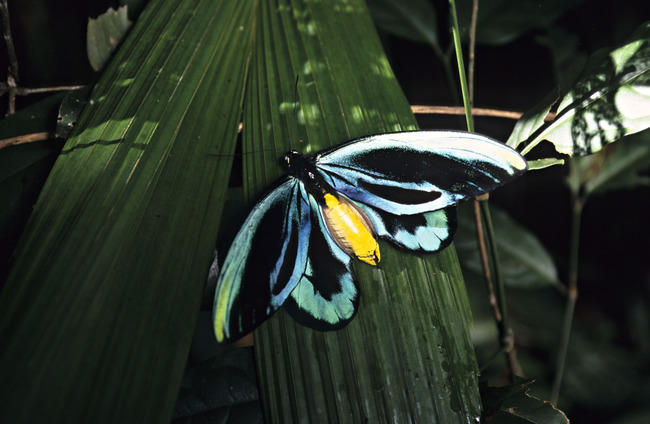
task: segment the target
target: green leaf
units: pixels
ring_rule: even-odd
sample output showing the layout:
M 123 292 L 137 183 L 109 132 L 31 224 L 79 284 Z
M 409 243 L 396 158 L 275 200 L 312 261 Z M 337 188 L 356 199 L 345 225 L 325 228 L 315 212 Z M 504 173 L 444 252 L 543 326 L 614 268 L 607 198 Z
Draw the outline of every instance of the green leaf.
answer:
M 433 5 L 429 0 L 404 0 L 400 1 L 384 0 L 368 0 L 367 4 L 375 24 L 380 28 L 395 35 L 417 42 L 424 42 L 432 46 L 439 50 L 437 14 Z
M 541 159 L 528 161 L 528 170 L 537 170 L 546 168 L 551 166 L 558 165 L 562 165 L 565 163 L 564 159 L 550 158 L 544 158 L 546 159 Z
M 492 0 L 485 2 L 480 2 L 478 12 L 476 35 L 477 42 L 482 44 L 499 45 L 509 43 L 529 31 L 536 29 L 547 27 L 566 12 L 576 7 L 583 0 L 547 0 L 542 2 L 535 0 Z M 472 0 L 456 0 L 460 26 L 467 35 L 472 11 Z
M 572 162 L 571 172 L 567 178 L 567 182 L 574 193 L 581 193 L 585 195 L 600 194 L 615 190 L 628 189 L 643 185 L 650 186 L 650 177 L 642 174 L 650 169 L 650 132 L 647 131 L 627 137 L 619 143 L 610 146 L 593 155 L 584 157 L 574 158 Z
M 646 408 L 630 412 L 625 413 L 620 417 L 611 422 L 613 424 L 645 424 L 650 422 L 650 409 L 646 407 Z
M 6 117 L 0 120 L 0 139 L 4 139 L 32 133 L 47 132 L 54 132 L 56 126 L 58 109 L 66 92 L 60 92 L 49 96 L 33 104 L 18 111 L 14 114 Z M 4 150 L 0 149 L 0 156 Z M 0 170 L 5 170 L 1 167 Z
M 199 315 L 189 355 L 189 359 L 174 409 L 172 423 L 188 423 L 215 422 L 236 424 L 261 423 L 263 418 L 258 389 L 253 351 L 251 347 L 243 348 L 217 343 L 214 334 L 211 307 L 207 310 L 202 310 Z
M 544 123 L 547 116 L 557 97 L 553 92 L 550 96 L 548 96 L 532 109 L 524 113 L 520 119 L 516 123 L 506 143 L 509 146 L 515 149 L 522 143 L 534 134 Z
M 592 316 L 590 322 L 580 328 L 578 322 L 572 333 L 567 360 L 565 377 L 563 383 L 563 397 L 567 403 L 579 403 L 592 410 L 614 408 L 635 398 L 645 404 L 649 387 L 646 374 L 639 372 L 644 366 L 646 358 L 641 352 L 633 354 L 614 339 L 617 335 L 613 330 L 611 335 L 604 335 L 598 325 L 600 317 L 596 314 Z M 616 323 L 609 323 L 615 327 Z
M 381 267 L 373 267 L 357 264 L 354 271 L 361 291 L 358 314 L 345 329 L 324 333 L 300 326 L 281 309 L 255 332 L 255 349 L 266 421 L 282 423 L 305 422 L 429 422 L 433 419 L 447 423 L 471 423 L 480 415 L 476 376 L 477 370 L 468 330 L 470 318 L 467 298 L 454 250 L 449 248 L 440 254 L 420 257 L 381 244 Z M 329 2 L 293 1 L 291 9 L 285 2 L 260 2 L 256 39 L 247 86 L 242 145 L 244 194 L 251 201 L 282 173 L 277 160 L 288 147 L 311 154 L 360 135 L 416 128 L 415 120 L 387 61 L 364 3 L 354 0 L 335 7 Z M 295 76 L 299 75 L 297 129 L 290 140 L 290 129 L 295 121 L 293 107 Z
M 130 20 L 135 20 L 140 14 L 144 8 L 147 4 L 149 0 L 120 0 L 119 2 L 120 6 L 128 7 L 128 16 Z
M 554 28 L 543 37 L 538 37 L 539 41 L 550 49 L 553 59 L 555 72 L 558 85 L 556 89 L 550 93 L 535 106 L 524 114 L 517 122 L 506 143 L 510 147 L 515 148 L 535 134 L 537 130 L 545 124 L 545 120 L 554 104 L 571 89 L 585 65 L 586 58 L 584 54 L 576 51 L 578 41 L 576 36 Z
M 581 156 L 597 152 L 607 144 L 618 140 L 625 135 L 641 131 L 650 126 L 650 23 L 646 23 L 634 35 L 631 42 L 608 53 L 603 50 L 593 55 L 575 86 L 559 103 L 556 120 L 539 128 L 530 138 L 522 152 L 526 153 L 543 140 L 549 140 L 558 152 L 573 155 Z
M 102 69 L 132 24 L 127 17 L 127 6 L 122 6 L 116 10 L 109 8 L 104 14 L 100 15 L 95 19 L 89 18 L 87 29 L 87 52 L 89 61 L 93 69 L 97 71 Z
M 91 86 L 87 86 L 81 89 L 69 92 L 64 96 L 59 109 L 57 120 L 55 135 L 58 138 L 68 138 L 71 134 L 80 116 L 83 109 L 87 103 L 87 99 L 90 94 Z
M 15 246 L 33 206 L 57 155 L 61 151 L 62 143 L 50 136 L 48 140 L 11 146 L 0 149 L 0 196 L 2 203 L 0 210 L 0 251 L 2 255 L 0 266 L 0 281 L 6 275 L 9 256 Z M 17 113 L 0 120 L 0 139 L 4 139 L 31 134 L 52 134 L 56 125 L 57 111 L 65 93 L 57 93 L 18 111 Z
M 0 422 L 169 422 L 182 377 L 210 263 L 215 246 L 236 143 L 253 27 L 253 2 L 161 1 L 147 7 L 103 72 L 78 123 L 53 168 L 33 211 L 15 254 L 14 263 L 0 297 L 0 372 L 2 376 Z
M 206 279 L 221 227 L 236 227 L 242 216 L 226 221 L 224 208 L 241 208 L 228 202 L 227 190 L 232 168 L 243 168 L 244 199 L 252 202 L 282 172 L 278 160 L 290 146 L 309 154 L 358 135 L 417 128 L 409 106 L 392 73 L 364 3 L 359 0 L 339 4 L 305 1 L 246 2 L 227 0 L 221 2 L 160 0 L 147 6 L 94 87 L 90 101 L 51 172 L 15 254 L 15 263 L 0 297 L 0 376 L 1 422 L 169 422 L 181 382 Z M 358 317 L 344 330 L 322 334 L 298 325 L 281 310 L 254 334 L 261 392 L 268 422 L 357 420 L 384 421 L 389 410 L 391 422 L 429 421 L 434 416 L 442 422 L 473 422 L 480 414 L 476 361 L 469 337 L 470 310 L 454 248 L 426 257 L 401 253 L 382 244 L 382 268 L 371 269 L 360 263 L 356 272 L 363 292 Z M 239 123 L 243 122 L 242 155 L 234 156 Z M 294 87 L 297 74 L 299 109 L 294 116 Z M 296 138 L 287 138 L 297 118 Z
M 535 235 L 512 219 L 503 211 L 496 207 L 491 206 L 491 214 L 495 230 L 496 244 L 500 254 L 502 272 L 505 284 L 511 287 L 531 289 L 553 286 L 558 284 L 557 270 L 550 255 Z M 483 271 L 476 239 L 476 229 L 473 211 L 470 205 L 460 205 L 458 209 L 459 215 L 459 228 L 455 239 L 455 243 L 463 268 L 475 274 L 482 275 Z
M 521 381 L 510 386 L 500 387 L 492 387 L 482 386 L 481 390 L 484 408 L 484 421 L 487 423 L 502 424 L 500 423 L 517 424 L 568 424 L 569 421 L 565 414 L 549 402 L 536 398 L 528 393 L 529 387 L 533 381 Z

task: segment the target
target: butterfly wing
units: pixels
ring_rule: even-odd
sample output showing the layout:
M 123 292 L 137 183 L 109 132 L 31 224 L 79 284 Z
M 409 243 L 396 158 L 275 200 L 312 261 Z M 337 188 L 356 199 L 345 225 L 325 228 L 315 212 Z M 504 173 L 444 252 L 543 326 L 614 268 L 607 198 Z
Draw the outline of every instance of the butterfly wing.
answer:
M 307 254 L 311 227 L 310 206 L 303 184 L 295 178 L 290 178 L 282 182 L 255 206 L 236 235 L 219 274 L 215 295 L 213 313 L 214 330 L 218 341 L 238 338 L 248 333 L 266 319 L 281 306 L 302 277 L 307 263 Z
M 319 155 L 316 160 L 317 168 L 328 183 L 351 199 L 383 212 L 395 215 L 412 215 L 434 211 L 454 204 L 461 200 L 474 197 L 494 189 L 527 170 L 526 161 L 514 150 L 494 140 L 477 134 L 457 131 L 413 131 L 383 134 L 361 138 Z
M 350 264 L 351 258 L 335 242 L 329 235 L 315 200 L 310 195 L 311 209 L 311 220 L 313 228 L 310 234 L 307 261 L 304 274 L 283 306 L 297 322 L 312 328 L 323 331 L 328 330 L 333 330 L 344 327 L 354 316 L 358 302 L 358 291 L 351 272 Z
M 447 247 L 453 239 L 457 227 L 456 210 L 454 206 L 421 214 L 407 215 L 395 215 L 357 202 L 373 224 L 377 235 L 404 249 L 431 253 L 439 251 Z

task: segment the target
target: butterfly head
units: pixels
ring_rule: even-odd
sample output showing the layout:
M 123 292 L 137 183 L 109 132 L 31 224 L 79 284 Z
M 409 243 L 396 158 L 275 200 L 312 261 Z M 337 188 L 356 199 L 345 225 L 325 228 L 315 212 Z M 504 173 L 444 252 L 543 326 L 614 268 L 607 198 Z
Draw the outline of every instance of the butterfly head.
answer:
M 286 153 L 283 159 L 283 163 L 289 173 L 295 175 L 305 168 L 306 162 L 306 158 L 297 151 L 293 150 Z

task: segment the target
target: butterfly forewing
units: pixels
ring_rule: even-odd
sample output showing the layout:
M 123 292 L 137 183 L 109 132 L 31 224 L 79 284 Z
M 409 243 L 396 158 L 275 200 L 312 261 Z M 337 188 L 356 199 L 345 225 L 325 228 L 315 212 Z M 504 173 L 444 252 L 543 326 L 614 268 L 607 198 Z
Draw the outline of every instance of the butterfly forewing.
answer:
M 354 317 L 358 300 L 358 294 L 350 266 L 351 259 L 336 243 L 328 233 L 325 224 L 314 199 L 310 197 L 311 205 L 311 221 L 314 228 L 310 233 L 308 258 L 304 275 L 285 303 L 285 308 L 295 320 L 302 324 L 318 330 L 333 330 L 344 326 Z
M 375 208 L 397 215 L 413 215 L 438 210 L 464 199 L 474 197 L 493 189 L 526 170 L 526 162 L 517 152 L 498 142 L 477 134 L 449 131 L 415 131 L 409 132 L 383 134 L 354 140 L 340 147 L 321 154 L 316 161 L 317 168 L 334 188 L 354 200 Z
M 217 284 L 214 307 L 214 328 L 218 340 L 235 339 L 248 333 L 268 317 L 282 305 L 302 276 L 306 266 L 309 236 L 311 228 L 309 203 L 302 183 L 293 177 L 282 183 L 259 202 L 249 215 L 234 240 L 222 267 Z

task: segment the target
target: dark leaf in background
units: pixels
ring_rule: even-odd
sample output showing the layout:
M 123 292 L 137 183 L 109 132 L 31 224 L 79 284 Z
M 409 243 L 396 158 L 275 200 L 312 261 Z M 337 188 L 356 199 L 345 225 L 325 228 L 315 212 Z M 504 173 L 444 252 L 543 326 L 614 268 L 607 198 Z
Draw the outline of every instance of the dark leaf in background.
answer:
M 489 387 L 482 384 L 481 391 L 483 406 L 483 418 L 486 423 L 503 424 L 568 424 L 569 420 L 564 413 L 548 402 L 528 394 L 529 386 L 534 382 L 530 380 L 526 381 L 520 380 L 509 386 L 501 387 Z
M 368 0 L 367 4 L 375 24 L 377 26 L 383 30 L 403 38 L 414 41 L 427 43 L 435 48 L 439 48 L 438 31 L 438 21 L 436 12 L 432 3 L 427 0 L 404 0 L 400 1 L 384 0 Z
M 550 255 L 534 234 L 516 222 L 503 211 L 492 204 L 490 209 L 495 232 L 497 247 L 499 251 L 504 282 L 507 286 L 532 289 L 553 286 L 558 284 L 557 270 Z M 482 267 L 476 239 L 476 230 L 472 205 L 468 202 L 459 206 L 458 211 L 459 226 L 455 240 L 455 243 L 463 269 L 478 275 L 483 275 Z
M 250 404 L 247 408 L 256 409 L 256 415 L 262 416 L 261 408 L 258 402 L 257 382 L 255 376 L 253 354 L 252 348 L 230 348 L 230 350 L 222 353 L 219 357 L 209 359 L 190 368 L 181 388 L 174 412 L 173 420 L 205 414 L 210 411 L 222 411 L 241 404 Z
M 127 12 L 128 6 L 122 6 L 116 10 L 109 8 L 106 12 L 95 19 L 89 18 L 87 30 L 87 51 L 89 62 L 95 71 L 101 70 L 130 27 L 132 22 L 128 19 Z
M 566 12 L 578 6 L 583 0 L 494 0 L 480 2 L 478 16 L 476 39 L 478 44 L 502 45 L 510 42 L 534 29 L 545 28 L 551 24 Z M 472 8 L 472 0 L 458 0 L 457 4 L 459 23 L 466 37 L 468 31 Z
M 555 79 L 558 86 L 557 93 L 557 98 L 566 93 L 576 81 L 584 67 L 587 60 L 588 56 L 585 52 L 580 50 L 580 39 L 574 34 L 570 33 L 558 26 L 550 26 L 545 33 L 536 37 L 536 41 L 547 48 L 551 54 Z
M 60 92 L 49 96 L 27 107 L 21 109 L 12 115 L 0 120 L 0 139 L 19 136 L 27 134 L 43 132 L 54 132 L 56 125 L 59 108 L 62 101 L 67 92 Z M 1 156 L 7 149 L 0 149 Z M 0 172 L 5 171 L 1 167 Z
M 247 423 L 262 422 L 262 411 L 260 403 L 252 348 L 237 348 L 232 345 L 217 344 L 213 332 L 211 311 L 200 311 L 183 380 L 174 410 L 173 423 L 219 422 L 228 423 Z
M 0 198 L 2 202 L 0 209 L 0 282 L 4 282 L 8 269 L 10 255 L 14 248 L 46 178 L 64 143 L 52 138 L 48 140 L 7 147 L 0 150 Z M 53 133 L 56 125 L 58 109 L 65 93 L 57 93 L 19 111 L 15 114 L 0 121 L 0 139 L 36 133 Z
M 235 405 L 228 407 L 224 407 L 206 411 L 206 412 L 186 417 L 172 420 L 172 424 L 263 424 L 264 422 L 259 402 L 250 402 Z
M 119 5 L 128 7 L 128 16 L 129 20 L 134 21 L 147 4 L 149 0 L 120 0 Z
M 609 146 L 593 155 L 574 158 L 572 162 L 571 172 L 567 177 L 567 183 L 574 193 L 583 193 L 584 195 L 601 194 L 616 190 L 631 189 L 640 186 L 650 186 L 650 177 L 646 174 L 650 167 L 650 130 L 627 137 L 620 142 Z
M 565 378 L 563 382 L 564 400 L 565 404 L 580 404 L 595 411 L 608 409 L 625 402 L 632 402 L 642 405 L 646 403 L 650 395 L 650 382 L 638 372 L 647 366 L 647 360 L 638 352 L 634 352 L 616 344 L 614 338 L 618 336 L 618 332 L 612 322 L 596 315 L 595 319 L 598 325 L 589 326 L 581 325 L 573 331 L 567 362 Z
M 170 422 L 200 306 L 203 289 L 217 235 L 241 114 L 241 103 L 252 23 L 252 2 L 181 2 L 166 0 L 144 10 L 94 87 L 91 99 L 49 176 L 18 247 L 8 281 L 0 295 L 0 332 L 4 344 L 0 352 L 1 422 Z
M 92 86 L 87 86 L 81 89 L 70 91 L 64 96 L 60 106 L 57 118 L 55 137 L 66 139 L 72 132 L 78 120 L 81 113 L 87 102 Z
M 625 413 L 623 416 L 611 422 L 611 424 L 647 424 L 650 420 L 650 408 L 645 408 Z

